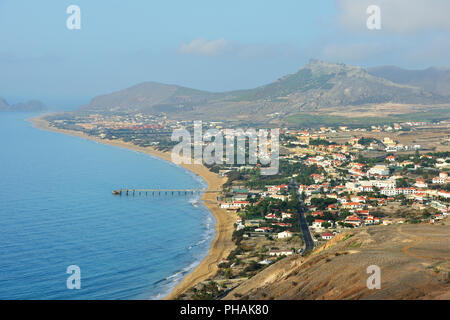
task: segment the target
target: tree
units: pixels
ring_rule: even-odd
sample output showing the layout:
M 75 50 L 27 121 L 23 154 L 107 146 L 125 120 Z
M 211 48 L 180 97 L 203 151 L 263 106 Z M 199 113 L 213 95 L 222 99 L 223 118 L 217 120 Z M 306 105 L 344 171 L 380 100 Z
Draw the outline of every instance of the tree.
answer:
M 231 268 L 227 268 L 225 271 L 225 274 L 224 274 L 227 279 L 229 279 L 233 277 L 233 273 Z
M 404 188 L 409 187 L 408 181 L 404 178 L 401 178 L 396 180 L 396 187 L 399 188 Z
M 321 224 L 322 228 L 326 228 L 327 229 L 331 227 L 331 223 L 327 222 L 324 222 Z

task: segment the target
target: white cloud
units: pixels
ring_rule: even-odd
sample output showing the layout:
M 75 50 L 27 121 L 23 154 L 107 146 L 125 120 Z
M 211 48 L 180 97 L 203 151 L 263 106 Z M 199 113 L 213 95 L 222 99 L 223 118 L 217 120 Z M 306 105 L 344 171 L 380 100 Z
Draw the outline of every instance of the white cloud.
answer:
M 191 41 L 192 42 L 182 44 L 179 49 L 179 53 L 187 55 L 208 56 L 217 56 L 222 55 L 232 50 L 232 45 L 226 40 L 222 38 L 222 39 L 215 40 L 209 41 L 203 38 L 199 38 Z
M 336 0 L 338 11 L 338 19 L 340 24 L 351 29 L 360 31 L 367 30 L 366 23 L 368 16 L 365 10 L 371 5 L 376 5 L 380 7 L 381 11 L 381 18 L 382 30 L 395 33 L 402 34 L 414 33 L 424 31 L 431 31 L 450 32 L 450 0 Z

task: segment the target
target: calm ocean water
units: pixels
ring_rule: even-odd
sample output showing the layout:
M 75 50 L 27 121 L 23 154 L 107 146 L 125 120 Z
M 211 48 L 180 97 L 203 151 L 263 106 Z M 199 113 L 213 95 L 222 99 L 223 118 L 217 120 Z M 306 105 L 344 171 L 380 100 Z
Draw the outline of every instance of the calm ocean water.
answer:
M 204 188 L 205 184 L 203 180 L 182 168 L 147 155 L 62 134 L 38 130 L 25 120 L 34 114 L 0 114 L 0 299 L 138 299 L 161 298 L 205 257 L 214 234 L 214 216 L 198 202 L 198 196 L 154 197 L 124 197 L 112 196 L 111 190 L 124 187 L 147 187 L 164 188 L 173 187 Z M 78 265 L 81 269 L 81 290 L 68 290 L 66 286 L 66 268 L 70 265 Z

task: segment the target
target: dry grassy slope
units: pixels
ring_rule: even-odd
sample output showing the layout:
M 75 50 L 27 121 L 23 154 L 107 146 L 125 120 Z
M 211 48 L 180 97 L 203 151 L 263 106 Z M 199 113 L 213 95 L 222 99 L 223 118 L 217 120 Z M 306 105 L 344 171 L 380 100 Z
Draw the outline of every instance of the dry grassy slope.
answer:
M 450 270 L 450 224 L 447 219 L 446 225 L 399 225 L 370 227 L 339 235 L 325 244 L 307 258 L 295 257 L 286 258 L 271 266 L 229 293 L 224 299 L 392 299 L 450 299 L 450 283 L 448 277 Z M 378 265 L 381 269 L 381 290 L 369 290 L 366 286 L 367 277 L 371 276 L 365 272 L 369 265 Z
M 444 97 L 428 92 L 421 88 L 403 84 L 394 83 L 386 79 L 375 77 L 362 68 L 338 63 L 329 63 L 317 60 L 312 60 L 294 74 L 287 75 L 269 84 L 252 89 L 218 93 L 209 92 L 153 82 L 145 82 L 126 89 L 97 97 L 92 100 L 90 104 L 79 109 L 80 112 L 144 112 L 152 114 L 164 114 L 173 119 L 231 120 L 264 122 L 271 118 L 266 116 L 275 113 L 279 116 L 293 114 L 304 111 L 321 110 L 325 108 L 337 107 L 340 111 L 348 111 L 348 106 L 362 106 L 364 110 L 367 105 L 382 104 L 391 102 L 401 104 L 417 104 L 426 106 L 450 102 L 450 97 Z

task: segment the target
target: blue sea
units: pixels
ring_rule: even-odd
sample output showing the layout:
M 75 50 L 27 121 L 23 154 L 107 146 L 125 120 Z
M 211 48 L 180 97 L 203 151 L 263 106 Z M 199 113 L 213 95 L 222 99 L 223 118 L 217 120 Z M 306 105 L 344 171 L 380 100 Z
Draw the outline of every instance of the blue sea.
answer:
M 38 130 L 25 120 L 36 114 L 22 113 L 0 113 L 0 299 L 159 299 L 170 293 L 171 289 L 205 257 L 214 236 L 215 217 L 199 202 L 200 196 L 113 196 L 111 190 L 125 188 L 206 188 L 206 184 L 201 178 L 182 168 L 148 155 L 63 134 Z M 81 289 L 69 290 L 66 285 L 67 277 L 67 266 L 77 265 L 81 271 Z

